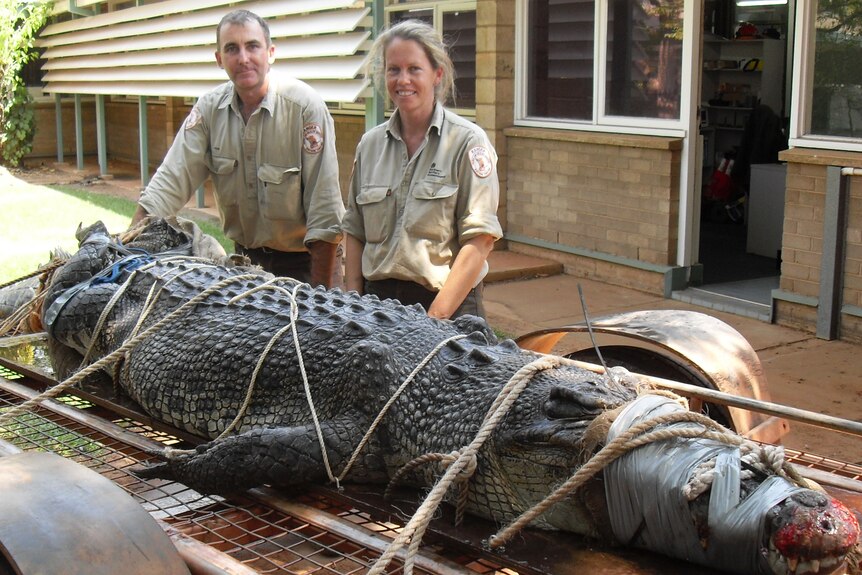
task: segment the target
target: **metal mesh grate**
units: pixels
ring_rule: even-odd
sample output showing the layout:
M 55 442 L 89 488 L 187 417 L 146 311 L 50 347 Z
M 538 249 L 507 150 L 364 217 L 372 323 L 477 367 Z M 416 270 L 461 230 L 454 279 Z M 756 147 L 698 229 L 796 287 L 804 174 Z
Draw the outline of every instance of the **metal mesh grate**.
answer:
M 859 481 L 862 481 L 862 466 L 804 452 L 789 449 L 785 449 L 785 454 L 788 460 L 795 465 L 827 472 L 836 475 Z
M 378 556 L 378 552 L 284 512 L 251 500 L 231 500 L 203 495 L 179 483 L 159 479 L 142 480 L 131 472 L 132 467 L 152 458 L 140 449 L 50 410 L 39 407 L 0 427 L 0 438 L 24 451 L 35 450 L 54 452 L 77 462 L 113 481 L 137 499 L 152 516 L 165 522 L 184 534 L 212 546 L 260 573 L 286 573 L 300 575 L 365 573 Z M 401 526 L 387 521 L 374 520 L 370 515 L 316 493 L 291 499 L 320 510 L 391 539 Z M 122 428 L 164 444 L 178 444 L 176 438 L 129 419 L 113 421 Z M 518 573 L 482 558 L 461 556 L 456 561 L 476 573 L 514 575 Z M 22 402 L 20 397 L 0 389 L 0 412 Z M 92 408 L 92 404 L 74 396 L 64 396 L 59 400 L 66 405 L 85 410 Z M 386 573 L 401 573 L 401 563 L 392 561 Z M 450 560 L 459 554 L 446 552 Z M 430 572 L 417 567 L 418 574 Z

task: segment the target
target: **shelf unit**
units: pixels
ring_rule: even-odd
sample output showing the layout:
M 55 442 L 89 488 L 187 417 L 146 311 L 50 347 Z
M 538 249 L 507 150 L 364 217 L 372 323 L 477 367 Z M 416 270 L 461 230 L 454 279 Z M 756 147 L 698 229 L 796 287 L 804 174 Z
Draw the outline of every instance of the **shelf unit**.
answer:
M 703 48 L 702 99 L 702 114 L 701 131 L 705 138 L 704 177 L 708 178 L 726 152 L 730 151 L 739 146 L 744 128 L 754 106 L 758 103 L 767 105 L 779 115 L 783 115 L 785 56 L 785 40 L 771 39 L 746 39 L 730 40 L 714 36 L 705 38 Z

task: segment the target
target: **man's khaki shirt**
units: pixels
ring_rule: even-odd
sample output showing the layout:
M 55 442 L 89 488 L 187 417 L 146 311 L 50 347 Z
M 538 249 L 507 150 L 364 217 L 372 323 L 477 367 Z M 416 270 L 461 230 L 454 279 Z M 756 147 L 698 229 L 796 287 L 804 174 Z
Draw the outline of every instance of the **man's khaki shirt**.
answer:
M 175 215 L 209 175 L 213 179 L 217 205 L 226 237 L 250 248 L 265 247 L 288 252 L 306 251 L 305 244 L 314 241 L 339 242 L 341 237 L 341 224 L 344 208 L 339 186 L 334 124 L 326 105 L 316 92 L 303 82 L 270 74 L 268 93 L 247 124 L 243 122 L 238 99 L 231 82 L 223 84 L 200 98 L 179 131 L 161 166 L 141 196 L 139 203 L 151 214 L 161 216 Z
M 463 242 L 486 233 L 498 239 L 503 235 L 496 213 L 499 200 L 499 185 L 496 168 L 497 156 L 484 131 L 474 124 L 445 109 L 438 103 L 424 142 L 410 160 L 400 134 L 400 118 L 397 110 L 390 120 L 365 134 L 357 148 L 343 229 L 364 243 L 361 273 L 368 280 L 397 279 L 412 281 L 436 291 L 442 288 Z

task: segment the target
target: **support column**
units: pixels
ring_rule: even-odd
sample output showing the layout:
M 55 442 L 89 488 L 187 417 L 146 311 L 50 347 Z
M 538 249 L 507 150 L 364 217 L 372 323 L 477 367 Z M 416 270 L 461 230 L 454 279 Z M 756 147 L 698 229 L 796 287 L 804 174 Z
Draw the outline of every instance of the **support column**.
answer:
M 844 247 L 847 224 L 847 208 L 849 193 L 848 176 L 842 175 L 841 167 L 827 166 L 826 193 L 823 220 L 823 247 L 821 257 L 819 292 L 817 314 L 816 334 L 819 339 L 834 340 L 839 336 L 842 290 L 842 281 L 844 270 Z
M 385 117 L 384 112 L 385 97 L 376 86 L 372 84 L 371 89 L 371 97 L 366 98 L 365 129 L 367 131 L 383 122 Z M 372 41 L 377 37 L 384 24 L 384 11 L 383 0 L 366 0 L 366 6 L 371 7 L 372 27 Z
M 139 153 L 141 184 L 145 187 L 149 184 L 148 150 L 148 121 L 147 96 L 139 96 Z
M 81 104 L 81 94 L 75 94 L 74 97 L 75 121 L 76 133 L 76 145 L 77 167 L 78 170 L 84 170 L 84 153 L 83 130 L 83 122 Z
M 63 121 L 61 96 L 59 93 L 55 93 L 54 97 L 55 101 L 56 134 L 57 146 L 57 163 L 60 164 L 64 163 L 64 151 L 63 128 Z
M 106 130 L 104 95 L 98 94 L 96 98 L 97 142 L 97 148 L 98 160 L 100 171 L 100 175 L 104 176 L 108 174 L 107 157 Z

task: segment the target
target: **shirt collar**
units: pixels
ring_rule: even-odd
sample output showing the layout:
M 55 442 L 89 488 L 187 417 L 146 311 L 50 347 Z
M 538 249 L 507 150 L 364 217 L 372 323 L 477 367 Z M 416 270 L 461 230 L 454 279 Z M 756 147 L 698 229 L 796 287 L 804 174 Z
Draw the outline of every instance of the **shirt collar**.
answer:
M 230 106 L 232 110 L 238 114 L 241 112 L 239 96 L 231 83 L 231 89 L 225 92 L 218 105 L 219 109 Z M 267 92 L 264 98 L 260 103 L 259 108 L 266 109 L 272 116 L 273 110 L 273 103 L 274 99 L 273 94 L 275 91 L 275 84 L 277 81 L 272 73 L 269 74 L 269 82 Z
M 402 139 L 400 130 L 401 126 L 400 112 L 396 108 L 386 125 L 386 132 L 388 136 L 400 140 Z M 430 131 L 435 127 L 439 136 L 442 132 L 444 117 L 444 108 L 439 102 L 435 101 L 435 106 L 430 124 L 426 136 Z

